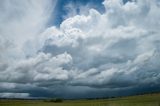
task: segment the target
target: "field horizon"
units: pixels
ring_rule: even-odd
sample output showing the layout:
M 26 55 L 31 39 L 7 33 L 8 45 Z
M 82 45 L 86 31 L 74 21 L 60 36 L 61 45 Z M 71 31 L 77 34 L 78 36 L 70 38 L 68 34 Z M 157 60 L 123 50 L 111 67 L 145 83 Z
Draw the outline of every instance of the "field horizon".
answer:
M 11 99 L 1 99 L 0 102 L 0 106 L 160 106 L 160 93 L 152 93 L 150 94 L 136 95 L 132 96 L 128 96 L 112 98 L 105 99 L 107 98 L 88 99 L 82 99 L 68 100 L 64 100 L 61 102 L 46 101 L 43 99 Z

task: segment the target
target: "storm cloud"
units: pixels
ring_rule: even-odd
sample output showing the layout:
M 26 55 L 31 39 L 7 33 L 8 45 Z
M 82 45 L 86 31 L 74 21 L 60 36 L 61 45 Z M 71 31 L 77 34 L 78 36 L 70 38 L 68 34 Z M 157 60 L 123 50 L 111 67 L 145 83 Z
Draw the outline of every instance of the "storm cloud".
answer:
M 125 3 L 121 0 L 107 0 L 102 3 L 105 8 L 105 12 L 101 13 L 95 9 L 87 9 L 88 12 L 75 15 L 65 19 L 59 26 L 52 26 L 48 27 L 47 24 L 49 21 L 52 13 L 54 13 L 54 6 L 56 5 L 56 1 L 31 1 L 27 0 L 23 1 L 9 0 L 1 1 L 0 5 L 0 51 L 0 97 L 62 97 L 69 98 L 92 97 L 98 97 L 124 95 L 120 91 L 124 91 L 128 94 L 134 94 L 139 92 L 156 91 L 160 88 L 160 30 L 160 22 L 158 21 L 160 18 L 160 1 L 156 0 L 143 0 L 129 1 Z

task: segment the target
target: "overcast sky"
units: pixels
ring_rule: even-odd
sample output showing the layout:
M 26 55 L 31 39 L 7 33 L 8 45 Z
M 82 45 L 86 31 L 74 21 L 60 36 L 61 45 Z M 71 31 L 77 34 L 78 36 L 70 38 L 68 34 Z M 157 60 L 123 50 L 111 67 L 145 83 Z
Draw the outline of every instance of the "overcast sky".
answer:
M 70 98 L 83 98 L 116 96 L 129 95 L 140 93 L 156 91 L 160 91 L 160 0 L 105 0 L 107 1 L 99 0 L 0 0 L 0 97 L 23 98 L 55 97 Z

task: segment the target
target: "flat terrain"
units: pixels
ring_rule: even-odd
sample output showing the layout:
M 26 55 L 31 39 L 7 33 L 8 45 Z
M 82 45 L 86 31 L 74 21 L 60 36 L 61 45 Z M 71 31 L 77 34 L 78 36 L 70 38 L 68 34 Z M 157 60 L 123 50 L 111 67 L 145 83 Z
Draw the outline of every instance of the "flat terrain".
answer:
M 73 101 L 68 100 L 61 102 L 63 103 L 58 103 L 46 102 L 38 100 L 1 100 L 0 102 L 0 106 L 160 106 L 160 94 L 150 94 L 146 95 L 142 95 L 138 96 L 126 97 L 110 99 L 106 99 L 92 100 L 71 100 Z

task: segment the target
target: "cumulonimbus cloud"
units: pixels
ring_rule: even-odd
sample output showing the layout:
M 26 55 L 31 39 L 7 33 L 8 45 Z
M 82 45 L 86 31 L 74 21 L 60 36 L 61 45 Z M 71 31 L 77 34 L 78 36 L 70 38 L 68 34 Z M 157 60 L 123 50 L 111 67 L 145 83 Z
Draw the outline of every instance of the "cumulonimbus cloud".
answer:
M 155 0 L 143 0 L 128 2 L 124 4 L 121 0 L 107 0 L 103 2 L 106 10 L 103 14 L 94 9 L 90 9 L 88 15 L 77 15 L 64 20 L 59 27 L 53 26 L 48 28 L 38 36 L 36 36 L 36 43 L 32 39 L 30 43 L 32 45 L 38 45 L 35 50 L 37 54 L 31 52 L 30 56 L 17 61 L 13 64 L 7 61 L 0 64 L 0 81 L 8 83 L 31 84 L 37 87 L 50 91 L 54 91 L 62 90 L 61 94 L 68 91 L 72 93 L 70 89 L 74 89 L 78 86 L 82 88 L 81 91 L 88 91 L 88 89 L 95 89 L 100 88 L 99 90 L 123 89 L 136 88 L 139 86 L 147 85 L 158 86 L 160 81 L 160 62 L 159 47 L 160 38 L 159 33 L 160 24 L 157 20 L 160 18 L 159 7 L 160 9 L 159 1 Z M 1 58 L 7 58 L 2 54 L 7 53 L 14 55 L 10 52 L 18 50 L 13 48 L 11 49 L 6 49 L 0 53 Z M 3 45 L 10 45 L 11 41 L 0 39 L 0 48 L 4 49 Z M 60 85 L 69 89 L 62 88 L 58 89 Z M 16 60 L 16 55 L 12 60 Z M 9 48 L 11 46 L 5 46 Z M 3 32 L 2 34 L 1 33 L 3 39 Z M 28 45 L 29 48 L 32 47 Z

